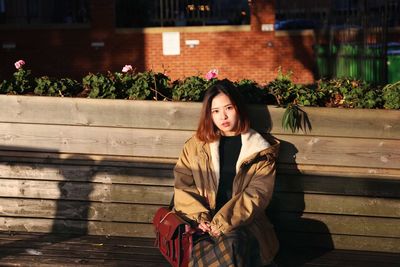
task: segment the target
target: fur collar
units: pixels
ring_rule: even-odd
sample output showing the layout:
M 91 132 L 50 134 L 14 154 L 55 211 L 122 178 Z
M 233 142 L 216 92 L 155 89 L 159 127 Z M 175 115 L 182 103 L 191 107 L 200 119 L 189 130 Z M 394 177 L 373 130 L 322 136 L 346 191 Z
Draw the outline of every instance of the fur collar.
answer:
M 238 172 L 240 167 L 244 160 L 245 160 L 257 153 L 262 151 L 271 146 L 261 135 L 251 128 L 249 131 L 241 135 L 242 146 L 240 152 L 236 166 L 236 175 Z M 215 176 L 218 184 L 220 176 L 220 168 L 219 145 L 219 140 L 209 143 L 212 163 L 215 172 Z

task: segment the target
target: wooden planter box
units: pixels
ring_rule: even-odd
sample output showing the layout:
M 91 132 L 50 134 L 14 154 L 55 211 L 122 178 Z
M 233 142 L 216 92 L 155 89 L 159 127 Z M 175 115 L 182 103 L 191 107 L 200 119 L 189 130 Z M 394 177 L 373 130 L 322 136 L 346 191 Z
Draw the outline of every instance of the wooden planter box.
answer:
M 14 96 L 0 95 L 0 231 L 62 232 L 85 233 L 99 235 L 134 236 L 152 237 L 153 233 L 151 222 L 153 213 L 159 206 L 169 203 L 172 193 L 173 180 L 172 169 L 185 140 L 191 136 L 196 128 L 201 103 L 140 101 Z M 400 253 L 400 111 L 388 110 L 335 109 L 325 108 L 304 108 L 311 122 L 312 130 L 306 133 L 290 133 L 281 129 L 281 120 L 284 110 L 271 106 L 252 106 L 251 115 L 254 128 L 263 132 L 270 132 L 282 141 L 275 194 L 269 211 L 283 245 L 304 245 Z

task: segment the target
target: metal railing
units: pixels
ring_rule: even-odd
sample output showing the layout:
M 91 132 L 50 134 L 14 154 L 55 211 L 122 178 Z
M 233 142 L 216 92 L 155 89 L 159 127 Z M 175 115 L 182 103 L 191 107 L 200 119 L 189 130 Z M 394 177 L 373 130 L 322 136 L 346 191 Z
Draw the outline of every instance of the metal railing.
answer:
M 117 0 L 116 5 L 117 27 L 153 27 L 176 26 L 223 25 L 238 25 L 250 23 L 250 13 L 248 0 L 139 0 L 135 1 L 125 0 Z
M 393 57 L 393 50 L 399 51 L 400 45 L 391 43 L 389 36 L 389 28 L 400 27 L 400 19 L 398 15 L 400 11 L 400 0 L 326 0 L 322 1 L 312 0 L 297 1 L 283 0 L 277 0 L 276 19 L 275 29 L 314 29 L 316 38 L 315 52 L 317 61 L 317 76 L 330 78 L 337 77 L 348 77 L 362 79 L 371 83 L 384 84 L 388 81 L 388 73 L 393 66 L 388 66 L 388 56 Z
M 89 22 L 89 0 L 0 0 L 0 24 L 16 24 L 20 25 L 29 24 L 64 24 L 85 23 Z

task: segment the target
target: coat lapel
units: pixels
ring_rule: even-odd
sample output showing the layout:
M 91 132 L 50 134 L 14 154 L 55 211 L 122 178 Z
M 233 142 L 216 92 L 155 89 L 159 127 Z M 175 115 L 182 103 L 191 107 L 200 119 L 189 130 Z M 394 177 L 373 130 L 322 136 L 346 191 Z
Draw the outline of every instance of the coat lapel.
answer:
M 213 168 L 214 174 L 216 181 L 216 188 L 218 188 L 219 181 L 220 177 L 220 166 L 219 147 L 219 140 L 217 140 L 215 141 L 210 143 L 209 145 L 210 149 L 211 157 Z
M 241 149 L 236 166 L 236 172 L 237 174 L 239 170 L 241 165 L 242 165 L 243 161 L 247 159 L 253 155 L 271 146 L 261 135 L 251 128 L 249 131 L 241 135 L 242 145 Z
M 270 144 L 258 133 L 255 130 L 251 129 L 249 131 L 241 135 L 242 146 L 239 155 L 238 160 L 236 164 L 236 174 L 237 174 L 243 161 L 255 154 L 265 149 L 270 147 Z M 219 144 L 219 140 L 209 143 L 212 164 L 217 187 L 218 188 L 219 181 L 220 177 L 220 167 Z

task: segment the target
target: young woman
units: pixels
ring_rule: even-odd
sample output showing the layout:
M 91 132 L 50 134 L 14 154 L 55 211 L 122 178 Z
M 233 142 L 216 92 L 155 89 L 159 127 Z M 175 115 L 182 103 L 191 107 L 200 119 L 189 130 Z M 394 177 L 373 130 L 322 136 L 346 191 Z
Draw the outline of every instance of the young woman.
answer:
M 216 82 L 207 90 L 203 103 L 200 120 L 196 134 L 186 142 L 180 157 L 174 169 L 175 183 L 174 209 L 180 215 L 193 223 L 202 231 L 208 234 L 208 238 L 203 238 L 194 245 L 190 266 L 262 266 L 270 264 L 278 249 L 278 243 L 273 227 L 265 215 L 265 210 L 271 198 L 274 186 L 275 176 L 275 161 L 280 143 L 274 140 L 269 142 L 258 133 L 250 128 L 246 110 L 239 93 L 234 85 L 226 80 Z

